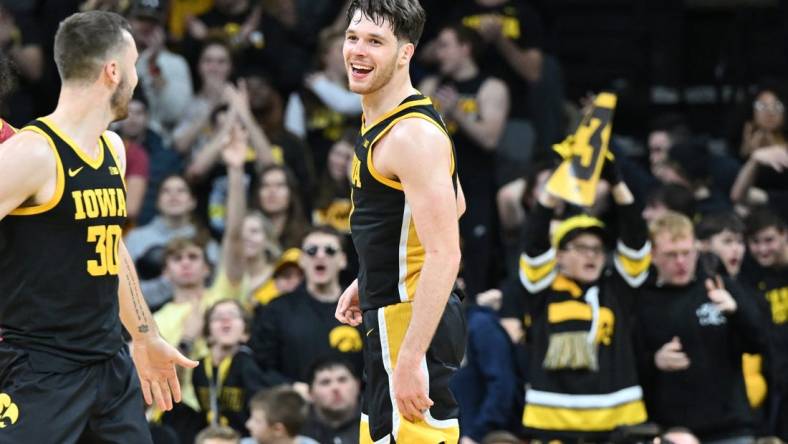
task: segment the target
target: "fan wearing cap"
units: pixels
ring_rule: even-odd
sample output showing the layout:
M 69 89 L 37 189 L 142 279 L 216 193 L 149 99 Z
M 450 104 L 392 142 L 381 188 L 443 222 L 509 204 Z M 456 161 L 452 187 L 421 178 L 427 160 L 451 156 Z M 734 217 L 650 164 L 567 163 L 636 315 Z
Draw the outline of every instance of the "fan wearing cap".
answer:
M 536 207 L 526 223 L 524 252 L 520 260 L 520 280 L 526 292 L 532 321 L 529 336 L 529 366 L 530 384 L 527 389 L 523 423 L 530 436 L 542 439 L 585 439 L 602 440 L 616 427 L 641 423 L 647 419 L 641 388 L 638 382 L 629 322 L 634 291 L 647 279 L 651 256 L 646 227 L 635 207 L 632 193 L 622 180 L 615 161 L 607 160 L 601 176 L 612 184 L 611 193 L 616 204 L 620 232 L 611 270 L 606 269 L 605 228 L 601 221 L 588 215 L 573 216 L 561 222 L 549 237 L 549 227 L 558 198 L 542 189 Z

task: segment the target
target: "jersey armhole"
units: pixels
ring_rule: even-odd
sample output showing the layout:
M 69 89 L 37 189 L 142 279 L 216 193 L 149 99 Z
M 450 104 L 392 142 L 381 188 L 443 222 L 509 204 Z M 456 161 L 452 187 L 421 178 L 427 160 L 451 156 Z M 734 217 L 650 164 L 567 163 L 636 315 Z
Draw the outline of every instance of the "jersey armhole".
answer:
M 394 119 L 373 139 L 369 145 L 369 151 L 367 155 L 367 167 L 370 173 L 376 180 L 382 184 L 400 191 L 405 191 L 399 180 L 388 178 L 375 169 L 373 161 L 373 150 L 376 144 L 384 135 L 388 133 L 395 124 L 402 120 L 410 118 L 419 118 L 427 121 L 434 125 L 446 136 L 450 143 L 450 175 L 454 176 L 455 167 L 454 148 L 451 139 L 443 128 L 433 119 L 428 115 L 418 112 L 411 112 L 398 117 Z
M 127 191 L 127 187 L 125 179 L 125 171 L 121 167 L 117 153 L 114 146 L 107 135 L 107 132 L 102 133 L 101 138 L 109 151 L 114 162 L 115 166 L 118 170 L 125 191 Z M 127 161 L 126 167 L 128 167 L 128 156 Z
M 27 126 L 18 131 L 33 131 L 44 137 L 48 143 L 55 157 L 56 167 L 56 180 L 55 189 L 52 197 L 46 203 L 27 207 L 19 207 L 8 214 L 15 216 L 24 216 L 41 214 L 55 207 L 60 201 L 64 192 L 65 182 L 63 167 L 59 153 L 51 137 L 41 129 L 34 126 Z

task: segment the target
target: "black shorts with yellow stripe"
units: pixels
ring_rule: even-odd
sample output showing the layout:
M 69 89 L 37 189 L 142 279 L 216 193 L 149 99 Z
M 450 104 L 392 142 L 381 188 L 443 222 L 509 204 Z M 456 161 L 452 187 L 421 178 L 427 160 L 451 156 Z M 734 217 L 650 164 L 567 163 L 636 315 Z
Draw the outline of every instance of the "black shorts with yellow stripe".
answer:
M 402 417 L 398 410 L 391 386 L 391 380 L 400 348 L 412 316 L 412 303 L 404 302 L 366 311 L 363 316 L 365 334 L 364 341 L 364 358 L 366 382 L 362 406 L 360 444 L 383 443 L 455 444 L 459 441 L 458 405 L 449 388 L 449 380 L 458 368 L 464 354 L 466 339 L 466 323 L 460 298 L 452 293 L 422 364 L 428 383 L 429 398 L 435 403 L 425 413 L 425 420 L 411 422 Z

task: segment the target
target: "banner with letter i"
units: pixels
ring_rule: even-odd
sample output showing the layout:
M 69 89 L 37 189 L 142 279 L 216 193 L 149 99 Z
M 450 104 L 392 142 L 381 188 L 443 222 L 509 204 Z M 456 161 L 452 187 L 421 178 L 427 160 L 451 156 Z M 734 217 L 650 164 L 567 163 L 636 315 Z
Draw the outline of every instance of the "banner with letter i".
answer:
M 594 203 L 597 184 L 599 180 L 605 157 L 613 154 L 608 152 L 608 147 L 612 126 L 612 119 L 617 99 L 615 95 L 610 93 L 600 93 L 594 98 L 593 105 L 584 114 L 575 132 L 562 142 L 553 147 L 563 160 L 548 181 L 547 186 L 548 191 L 566 201 L 584 207 L 591 207 Z

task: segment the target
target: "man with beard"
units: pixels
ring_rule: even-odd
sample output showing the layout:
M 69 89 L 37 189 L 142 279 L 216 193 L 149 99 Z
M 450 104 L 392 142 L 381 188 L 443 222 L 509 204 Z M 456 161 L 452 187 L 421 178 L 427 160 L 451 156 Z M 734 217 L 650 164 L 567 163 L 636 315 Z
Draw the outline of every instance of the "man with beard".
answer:
M 367 381 L 362 409 L 360 442 L 455 443 L 459 440 L 458 405 L 447 383 L 459 366 L 465 350 L 466 325 L 460 299 L 453 291 L 460 261 L 458 217 L 466 210 L 457 174 L 456 157 L 447 129 L 431 102 L 412 86 L 408 67 L 422 33 L 426 14 L 416 0 L 354 0 L 349 5 L 343 53 L 351 91 L 362 95 L 362 126 L 355 148 L 351 174 L 353 210 L 350 217 L 352 237 L 359 256 L 359 276 L 340 297 L 335 317 L 346 324 L 364 326 L 364 358 Z
M 72 15 L 61 23 L 55 37 L 54 56 L 63 83 L 57 107 L 51 115 L 33 121 L 3 145 L 0 155 L 0 295 L 0 413 L 0 443 L 39 442 L 75 443 L 85 429 L 101 441 L 146 443 L 151 441 L 139 393 L 140 387 L 146 402 L 168 411 L 181 397 L 174 365 L 193 367 L 198 364 L 185 358 L 161 338 L 140 291 L 137 275 L 120 234 L 126 215 L 124 182 L 125 154 L 120 136 L 105 130 L 111 122 L 125 118 L 137 77 L 134 66 L 138 55 L 126 20 L 116 14 L 95 11 Z M 123 345 L 122 326 L 132 335 L 131 352 Z

